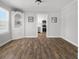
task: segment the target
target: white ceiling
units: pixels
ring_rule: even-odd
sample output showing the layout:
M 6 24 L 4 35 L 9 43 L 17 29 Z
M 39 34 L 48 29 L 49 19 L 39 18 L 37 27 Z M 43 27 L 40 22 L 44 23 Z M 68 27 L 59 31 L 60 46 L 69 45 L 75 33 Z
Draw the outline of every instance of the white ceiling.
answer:
M 23 9 L 21 10 L 28 11 L 57 11 L 64 7 L 66 5 L 75 0 L 43 0 L 43 2 L 39 5 L 38 6 L 35 2 L 35 0 L 1 0 L 2 2 L 13 8 L 13 7 L 16 8 Z

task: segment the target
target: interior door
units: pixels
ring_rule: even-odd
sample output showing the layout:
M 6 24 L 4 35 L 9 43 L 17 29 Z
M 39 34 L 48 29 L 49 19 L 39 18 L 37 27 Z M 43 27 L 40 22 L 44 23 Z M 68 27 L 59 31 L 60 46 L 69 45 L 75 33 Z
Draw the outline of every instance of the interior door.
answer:
M 21 12 L 12 12 L 12 23 L 11 21 L 12 25 L 12 39 L 22 38 L 24 35 L 24 14 Z

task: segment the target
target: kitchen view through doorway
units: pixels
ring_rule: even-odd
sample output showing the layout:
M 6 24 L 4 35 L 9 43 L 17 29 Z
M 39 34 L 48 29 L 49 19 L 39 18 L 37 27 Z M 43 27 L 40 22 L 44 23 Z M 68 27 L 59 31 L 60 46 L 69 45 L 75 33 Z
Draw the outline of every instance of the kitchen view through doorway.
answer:
M 39 14 L 38 16 L 37 14 L 38 20 L 38 36 L 41 36 L 44 37 L 42 36 L 46 37 L 47 33 L 47 17 L 49 17 L 45 14 Z

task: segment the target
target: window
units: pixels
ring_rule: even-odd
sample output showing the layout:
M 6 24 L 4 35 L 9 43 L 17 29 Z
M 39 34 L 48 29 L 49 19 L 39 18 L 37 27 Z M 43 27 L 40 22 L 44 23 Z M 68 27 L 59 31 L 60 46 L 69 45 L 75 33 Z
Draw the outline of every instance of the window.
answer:
M 9 32 L 9 12 L 6 10 L 2 8 L 0 8 L 0 34 L 3 33 Z

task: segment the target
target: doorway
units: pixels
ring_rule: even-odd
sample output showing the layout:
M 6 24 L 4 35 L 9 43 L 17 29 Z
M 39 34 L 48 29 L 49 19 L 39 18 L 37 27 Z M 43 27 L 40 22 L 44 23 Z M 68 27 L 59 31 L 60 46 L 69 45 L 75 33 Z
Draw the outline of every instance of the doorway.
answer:
M 47 23 L 48 15 L 46 14 L 39 14 L 37 15 L 38 21 L 38 36 L 45 36 L 46 38 L 47 32 Z
M 46 24 L 46 20 L 43 20 L 42 23 L 42 32 L 46 33 L 47 28 L 45 27 L 47 27 Z

